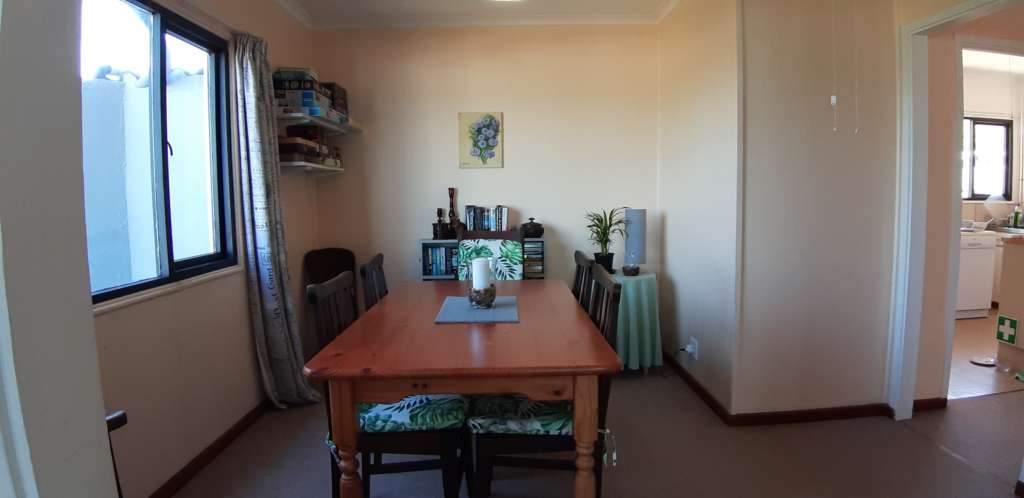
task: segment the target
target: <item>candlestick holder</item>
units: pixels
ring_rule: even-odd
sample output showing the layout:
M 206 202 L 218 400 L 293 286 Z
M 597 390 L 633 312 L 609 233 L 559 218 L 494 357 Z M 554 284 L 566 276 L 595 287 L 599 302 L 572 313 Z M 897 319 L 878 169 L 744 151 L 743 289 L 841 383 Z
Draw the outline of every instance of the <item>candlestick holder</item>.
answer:
M 467 292 L 467 296 L 473 309 L 489 309 L 493 308 L 496 296 L 496 289 L 493 283 L 488 288 L 480 289 L 474 289 L 471 285 Z

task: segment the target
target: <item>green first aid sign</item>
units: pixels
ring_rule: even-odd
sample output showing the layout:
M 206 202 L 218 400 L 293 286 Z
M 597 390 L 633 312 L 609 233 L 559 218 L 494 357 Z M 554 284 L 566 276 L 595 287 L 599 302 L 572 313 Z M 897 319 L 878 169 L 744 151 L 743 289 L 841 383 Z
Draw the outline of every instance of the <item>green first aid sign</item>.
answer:
M 1017 340 L 1018 320 L 1007 316 L 1000 315 L 998 318 L 997 333 L 997 340 L 1012 345 L 1017 345 Z

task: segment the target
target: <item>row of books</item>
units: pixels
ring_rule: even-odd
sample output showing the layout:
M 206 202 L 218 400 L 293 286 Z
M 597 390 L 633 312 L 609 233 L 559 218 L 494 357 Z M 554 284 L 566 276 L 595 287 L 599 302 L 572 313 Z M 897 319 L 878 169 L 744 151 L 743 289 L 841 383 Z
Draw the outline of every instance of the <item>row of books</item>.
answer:
M 527 241 L 523 243 L 524 259 L 524 278 L 544 278 L 544 241 Z
M 505 231 L 509 229 L 509 210 L 507 206 L 498 205 L 493 208 L 470 205 L 466 205 L 465 212 L 467 229 L 471 231 Z
M 437 276 L 451 275 L 455 274 L 458 267 L 458 249 L 454 247 L 448 247 L 434 246 L 426 248 L 427 252 L 424 258 L 424 275 Z

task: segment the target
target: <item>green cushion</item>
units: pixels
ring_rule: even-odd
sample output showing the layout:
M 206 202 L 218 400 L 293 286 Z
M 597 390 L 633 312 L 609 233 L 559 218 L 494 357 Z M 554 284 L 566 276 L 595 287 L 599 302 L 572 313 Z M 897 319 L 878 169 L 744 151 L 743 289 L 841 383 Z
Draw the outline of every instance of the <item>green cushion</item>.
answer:
M 508 280 L 523 280 L 523 247 L 520 242 L 507 240 L 477 239 L 468 239 L 460 242 L 458 258 L 459 259 L 458 274 L 459 280 L 467 280 L 469 266 L 472 260 L 480 258 L 496 258 L 493 273 L 494 278 L 499 281 Z
M 455 395 L 415 395 L 404 398 L 401 402 L 386 404 L 359 404 L 359 420 L 363 432 L 374 433 L 425 431 L 460 428 L 466 420 L 469 401 L 466 397 Z
M 473 406 L 467 423 L 473 434 L 506 434 L 572 436 L 573 418 L 572 402 L 567 401 L 534 401 L 524 397 L 512 396 L 482 396 L 474 399 Z

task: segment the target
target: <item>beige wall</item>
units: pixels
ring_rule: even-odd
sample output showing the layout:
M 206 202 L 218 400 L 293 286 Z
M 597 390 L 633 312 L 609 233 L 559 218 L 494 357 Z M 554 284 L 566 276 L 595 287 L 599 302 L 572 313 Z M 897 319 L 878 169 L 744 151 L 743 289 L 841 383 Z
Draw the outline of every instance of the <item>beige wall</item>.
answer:
M 660 103 L 658 197 L 660 201 L 664 270 L 661 274 L 662 332 L 666 351 L 671 352 L 726 408 L 732 405 L 732 375 L 737 325 L 737 233 L 739 182 L 739 90 L 738 3 L 718 0 L 685 0 L 659 26 L 659 75 Z M 699 359 L 693 362 L 687 354 L 675 354 L 692 336 L 699 340 Z
M 315 66 L 323 78 L 337 81 L 348 89 L 352 115 L 366 128 L 362 134 L 344 139 L 346 172 L 318 183 L 319 231 L 323 243 L 353 248 L 362 262 L 376 251 L 384 252 L 387 275 L 391 283 L 418 278 L 418 238 L 430 238 L 435 208 L 448 206 L 447 187 L 459 188 L 458 207 L 460 214 L 466 204 L 511 206 L 515 223 L 533 216 L 546 227 L 548 277 L 570 280 L 573 249 L 592 251 L 584 226 L 584 211 L 619 206 L 656 208 L 657 146 L 657 33 L 654 26 L 574 26 L 570 27 L 517 27 L 336 30 L 315 33 Z M 505 168 L 496 170 L 463 170 L 458 168 L 457 113 L 461 111 L 495 111 L 505 113 Z M 650 248 L 656 248 L 657 220 L 650 220 Z M 655 249 L 647 261 L 659 261 Z
M 742 321 L 734 389 L 734 411 L 739 413 L 875 403 L 883 401 L 886 364 L 896 169 L 896 69 L 893 6 L 890 0 L 857 1 L 857 22 L 852 21 L 854 1 L 838 2 L 837 72 L 840 101 L 839 131 L 833 132 L 833 114 L 828 104 L 833 85 L 829 3 L 810 0 L 783 0 L 770 2 L 744 2 L 745 150 Z M 860 46 L 860 132 L 854 134 L 855 47 Z
M 126 497 L 146 497 L 263 400 L 253 349 L 244 272 L 238 272 L 95 317 L 106 408 L 127 410 L 130 424 L 113 434 L 113 444 Z M 267 39 L 270 61 L 273 66 L 305 66 L 311 63 L 312 34 L 271 0 L 243 1 L 195 0 L 186 5 L 170 0 L 166 4 L 227 38 L 232 30 L 244 30 Z M 282 178 L 283 207 L 295 300 L 306 317 L 301 291 L 301 255 L 317 245 L 315 197 L 315 180 L 302 174 Z
M 116 494 L 104 424 L 100 375 L 92 324 L 85 237 L 81 142 L 81 85 L 78 72 L 79 12 L 73 2 L 54 0 L 4 0 L 0 32 L 0 65 L 3 69 L 3 94 L 0 98 L 0 218 L 3 238 L 0 302 L 0 426 L 1 464 L 6 478 L 0 489 L 18 488 L 17 496 L 64 497 L 110 497 Z M 9 465 L 21 467 L 13 484 Z

